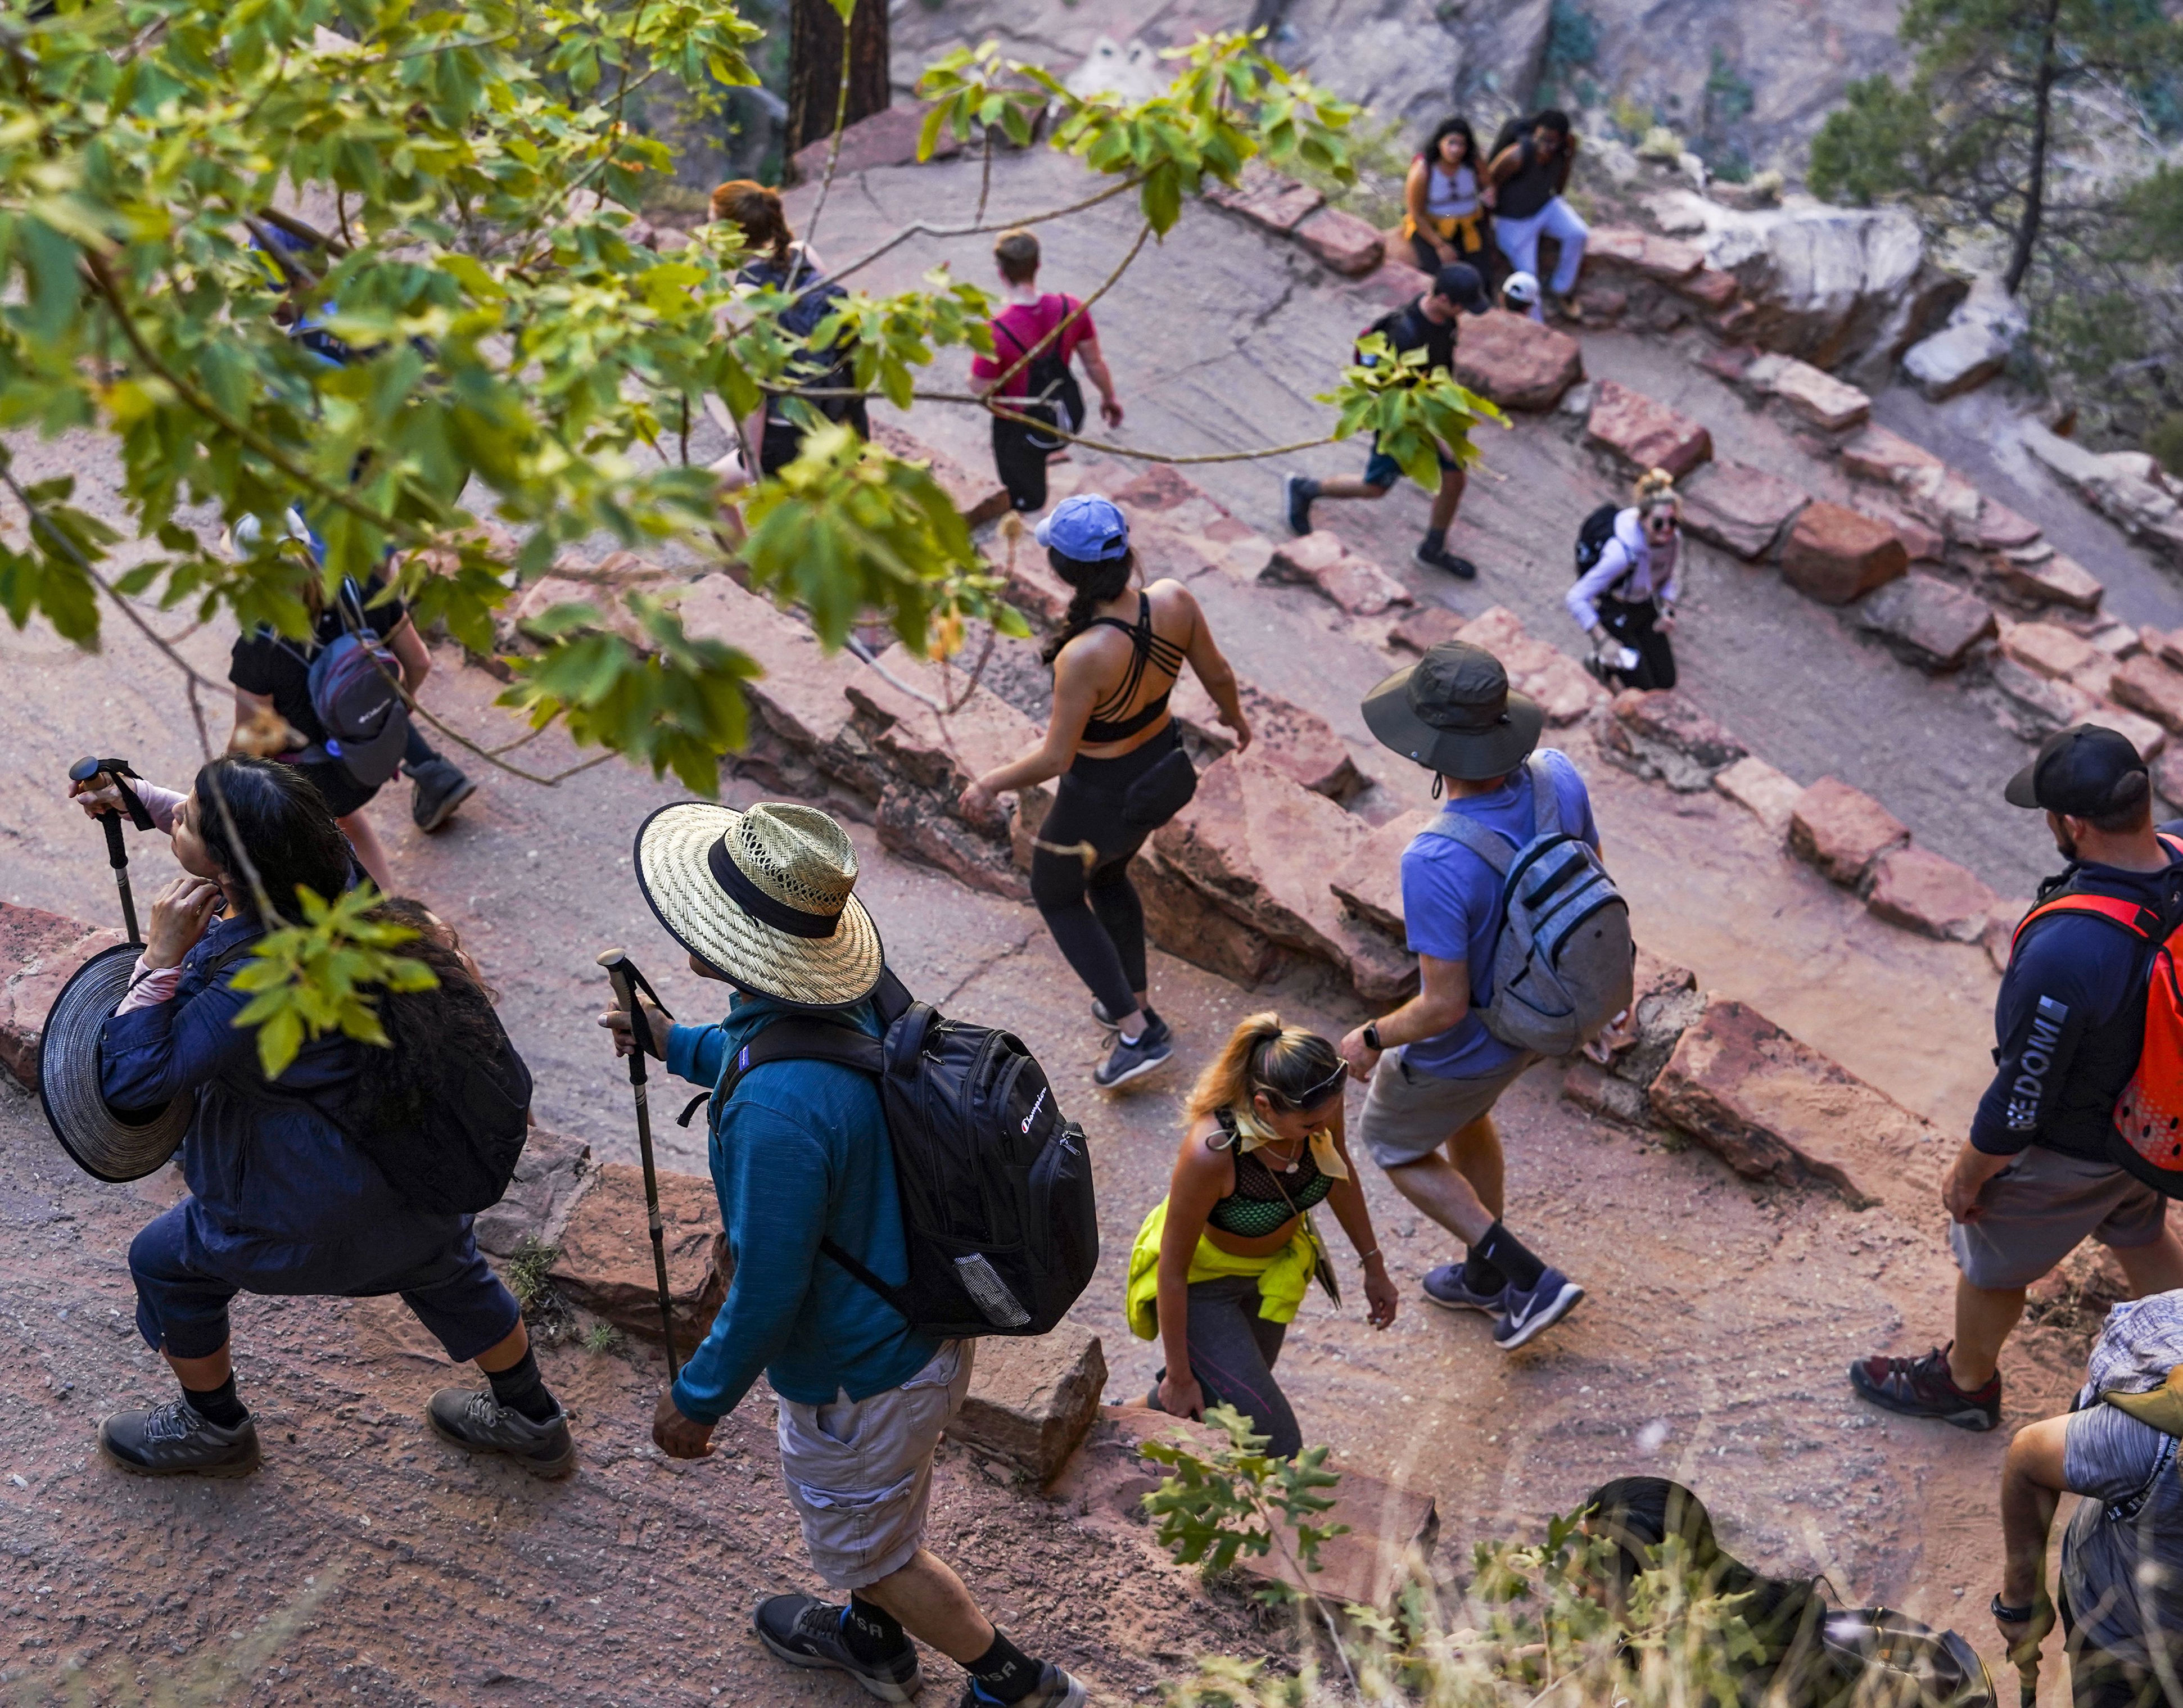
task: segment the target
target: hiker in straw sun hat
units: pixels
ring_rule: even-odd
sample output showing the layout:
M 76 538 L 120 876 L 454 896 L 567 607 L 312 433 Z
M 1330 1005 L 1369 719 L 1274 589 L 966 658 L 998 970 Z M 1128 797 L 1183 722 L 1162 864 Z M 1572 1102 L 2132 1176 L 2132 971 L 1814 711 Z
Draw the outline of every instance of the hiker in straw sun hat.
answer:
M 911 1266 L 892 1143 L 873 1073 L 814 1054 L 752 1060 L 753 1040 L 775 1023 L 823 1009 L 823 1032 L 840 1026 L 877 1040 L 908 996 L 886 973 L 878 930 L 856 897 L 857 853 L 841 826 L 814 808 L 767 802 L 742 811 L 694 801 L 659 809 L 637 832 L 636 869 L 647 900 L 701 976 L 736 987 L 726 1015 L 716 1024 L 681 1024 L 631 992 L 629 1001 L 670 1074 L 710 1088 L 708 1154 L 732 1272 L 710 1330 L 655 1404 L 653 1440 L 670 1458 L 708 1457 L 715 1430 L 764 1373 L 777 1404 L 780 1470 L 814 1571 L 842 1601 L 792 1591 L 765 1597 L 752 1616 L 759 1641 L 791 1666 L 844 1671 L 882 1700 L 908 1702 L 924 1682 L 913 1634 L 964 1666 L 977 1701 L 1032 1708 L 1085 1708 L 1084 1687 L 1058 1666 L 1024 1653 L 986 1618 L 956 1573 L 925 1546 L 935 1451 L 970 1385 L 976 1342 L 923 1332 L 865 1277 L 893 1293 L 908 1285 Z M 599 1016 L 624 1055 L 636 1047 L 630 1012 L 618 1005 Z
M 841 826 L 817 809 L 793 804 L 758 803 L 743 813 L 708 803 L 686 802 L 662 808 L 647 818 L 636 837 L 636 864 L 640 887 L 659 921 L 691 954 L 693 971 L 731 982 L 747 993 L 802 1007 L 837 1008 L 858 1002 L 870 994 L 883 970 L 878 929 L 852 893 L 858 876 L 857 852 Z

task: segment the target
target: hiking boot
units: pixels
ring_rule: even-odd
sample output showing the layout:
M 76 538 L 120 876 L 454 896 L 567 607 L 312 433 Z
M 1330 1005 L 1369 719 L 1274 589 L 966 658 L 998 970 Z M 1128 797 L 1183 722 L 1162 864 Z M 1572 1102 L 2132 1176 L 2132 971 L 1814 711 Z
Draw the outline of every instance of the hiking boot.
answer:
M 891 1703 L 908 1703 L 921 1691 L 924 1683 L 915 1646 L 906 1640 L 897 1654 L 876 1661 L 862 1661 L 849 1650 L 841 1633 L 845 1608 L 803 1594 L 784 1594 L 759 1602 L 753 1614 L 753 1625 L 762 1644 L 779 1659 L 800 1668 L 844 1671 L 872 1695 Z
M 461 770 L 443 758 L 436 758 L 408 770 L 413 784 L 412 804 L 413 821 L 419 829 L 429 833 L 438 830 L 446 824 L 463 802 L 475 790 L 476 785 Z
M 1150 1073 L 1170 1059 L 1173 1049 L 1171 1031 L 1165 1022 L 1149 1015 L 1145 1031 L 1135 1043 L 1117 1037 L 1108 1060 L 1093 1071 L 1094 1083 L 1101 1088 L 1113 1088 Z
M 1853 1363 L 1849 1371 L 1852 1385 L 1860 1396 L 1883 1408 L 1906 1416 L 1937 1419 L 1965 1429 L 1980 1433 L 1994 1429 L 2000 1421 L 2001 1382 L 1997 1373 L 1979 1389 L 1967 1393 L 1955 1386 L 1947 1363 L 1952 1344 L 1914 1360 L 1876 1355 Z
M 1315 493 L 1315 483 L 1308 477 L 1291 473 L 1284 479 L 1284 499 L 1287 522 L 1293 533 L 1301 536 L 1311 531 L 1310 509 Z
M 1422 1288 L 1428 1301 L 1449 1310 L 1472 1310 L 1498 1316 L 1503 1313 L 1509 1288 L 1506 1282 L 1488 1293 L 1474 1288 L 1467 1280 L 1467 1264 L 1460 1262 L 1441 1266 L 1430 1271 L 1423 1279 Z
M 1074 1677 L 1051 1662 L 1044 1662 L 1038 1683 L 1015 1705 L 1015 1708 L 1086 1708 L 1090 1700 L 1085 1686 Z M 998 1708 L 997 1699 L 985 1694 L 973 1681 L 967 1683 L 958 1708 Z
M 1504 1351 L 1514 1351 L 1568 1315 L 1584 1297 L 1584 1290 L 1553 1267 L 1545 1268 L 1536 1286 L 1523 1291 L 1511 1284 L 1504 1296 L 1502 1317 L 1494 1332 L 1495 1344 Z
M 450 1387 L 436 1391 L 426 1406 L 426 1421 L 438 1437 L 470 1453 L 506 1455 L 536 1476 L 550 1479 L 564 1476 L 575 1468 L 577 1455 L 564 1411 L 558 1406 L 553 1417 L 541 1423 L 495 1401 L 490 1391 Z
M 1474 581 L 1478 574 L 1477 567 L 1472 561 L 1447 551 L 1443 545 L 1438 548 L 1422 542 L 1414 554 L 1414 560 L 1422 566 L 1443 571 L 1461 581 Z
M 98 1444 L 119 1470 L 141 1476 L 197 1476 L 230 1479 L 247 1476 L 259 1466 L 262 1452 L 253 1420 L 247 1416 L 238 1425 L 225 1427 L 210 1422 L 186 1401 L 174 1401 L 147 1410 L 124 1410 L 108 1416 L 99 1426 Z

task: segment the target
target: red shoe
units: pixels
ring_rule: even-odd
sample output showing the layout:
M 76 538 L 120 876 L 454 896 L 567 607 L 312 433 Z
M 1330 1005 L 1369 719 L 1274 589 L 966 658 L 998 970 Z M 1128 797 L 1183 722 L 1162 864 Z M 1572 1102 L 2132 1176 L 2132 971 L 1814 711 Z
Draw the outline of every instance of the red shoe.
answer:
M 1876 1355 L 1852 1364 L 1849 1380 L 1860 1396 L 1883 1408 L 1906 1416 L 1937 1419 L 1974 1432 L 1988 1432 L 1999 1425 L 2001 1412 L 2001 1383 L 1998 1372 L 1976 1391 L 1966 1392 L 1955 1386 L 1947 1361 L 1952 1342 L 1917 1359 L 1893 1358 Z

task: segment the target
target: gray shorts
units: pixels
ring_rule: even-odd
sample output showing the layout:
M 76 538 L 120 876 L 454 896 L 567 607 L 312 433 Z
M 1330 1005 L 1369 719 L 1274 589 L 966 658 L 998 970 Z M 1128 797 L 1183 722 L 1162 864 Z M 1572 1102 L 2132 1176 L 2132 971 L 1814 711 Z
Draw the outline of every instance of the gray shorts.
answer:
M 901 1386 L 853 1402 L 844 1394 L 820 1406 L 779 1399 L 777 1433 L 782 1473 L 815 1572 L 830 1588 L 842 1590 L 861 1588 L 902 1570 L 923 1544 L 929 1508 L 933 1460 L 940 1437 L 963 1403 L 973 1369 L 975 1341 L 948 1341 L 925 1367 Z
M 2166 1199 L 2116 1166 L 2064 1154 L 2035 1143 L 1983 1187 L 1977 1202 L 1985 1213 L 1975 1222 L 1951 1224 L 1950 1242 L 1959 1270 L 1973 1286 L 1994 1292 L 2023 1288 L 2050 1272 L 2088 1236 L 2111 1248 L 2139 1248 L 2156 1242 L 2164 1231 Z
M 1490 1112 L 1506 1088 L 1542 1058 L 1532 1052 L 1521 1053 L 1504 1067 L 1485 1076 L 1463 1079 L 1441 1078 L 1408 1066 L 1400 1049 L 1384 1052 L 1376 1065 L 1359 1120 L 1359 1139 L 1374 1160 L 1385 1170 L 1419 1161 L 1445 1143 L 1455 1132 Z

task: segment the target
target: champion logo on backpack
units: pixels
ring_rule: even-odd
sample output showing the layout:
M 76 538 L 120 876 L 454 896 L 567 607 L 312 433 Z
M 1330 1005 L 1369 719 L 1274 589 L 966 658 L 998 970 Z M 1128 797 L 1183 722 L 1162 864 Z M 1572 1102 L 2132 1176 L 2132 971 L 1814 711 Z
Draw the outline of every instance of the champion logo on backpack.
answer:
M 1027 1135 L 1046 1099 L 1047 1093 L 1042 1088 L 1030 1112 L 1024 1119 L 1020 1125 L 1020 1131 Z

